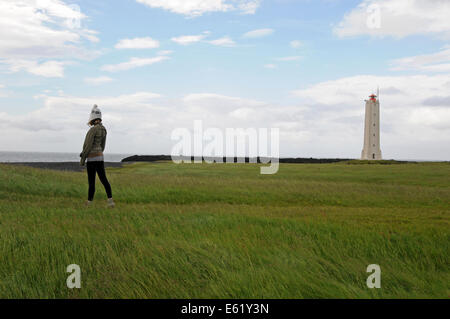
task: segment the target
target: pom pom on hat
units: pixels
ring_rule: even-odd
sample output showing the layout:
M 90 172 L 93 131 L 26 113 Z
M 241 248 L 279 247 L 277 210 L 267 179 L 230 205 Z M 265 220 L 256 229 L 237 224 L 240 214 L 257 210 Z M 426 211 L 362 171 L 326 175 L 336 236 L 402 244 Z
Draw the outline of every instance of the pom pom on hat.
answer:
M 89 123 L 94 120 L 97 119 L 102 119 L 102 115 L 101 111 L 96 104 L 95 104 L 92 109 L 89 119 Z

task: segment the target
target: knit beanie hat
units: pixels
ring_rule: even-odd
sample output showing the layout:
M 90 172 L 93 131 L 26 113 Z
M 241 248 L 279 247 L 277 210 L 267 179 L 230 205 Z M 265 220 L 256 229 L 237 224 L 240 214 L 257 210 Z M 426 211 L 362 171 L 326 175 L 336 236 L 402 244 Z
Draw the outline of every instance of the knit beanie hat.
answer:
M 97 105 L 94 105 L 94 106 L 91 112 L 89 119 L 89 123 L 94 120 L 97 119 L 102 119 L 102 114 L 100 110 Z

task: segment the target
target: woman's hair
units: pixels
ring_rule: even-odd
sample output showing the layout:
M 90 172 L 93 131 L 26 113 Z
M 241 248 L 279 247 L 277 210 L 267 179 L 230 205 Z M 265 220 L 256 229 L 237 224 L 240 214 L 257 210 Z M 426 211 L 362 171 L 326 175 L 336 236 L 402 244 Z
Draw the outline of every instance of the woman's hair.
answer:
M 95 125 L 96 120 L 97 121 L 102 122 L 102 119 L 94 119 L 90 121 L 89 124 L 91 126 Z

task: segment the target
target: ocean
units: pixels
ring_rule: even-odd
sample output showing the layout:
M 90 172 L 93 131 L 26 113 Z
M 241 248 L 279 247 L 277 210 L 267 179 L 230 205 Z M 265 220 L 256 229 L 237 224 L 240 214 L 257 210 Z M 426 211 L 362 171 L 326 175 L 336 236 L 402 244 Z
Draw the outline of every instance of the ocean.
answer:
M 17 162 L 79 162 L 80 158 L 78 153 L 67 153 L 33 152 L 10 152 L 0 151 L 0 163 Z M 104 153 L 105 162 L 119 162 L 123 159 L 134 154 L 114 154 Z

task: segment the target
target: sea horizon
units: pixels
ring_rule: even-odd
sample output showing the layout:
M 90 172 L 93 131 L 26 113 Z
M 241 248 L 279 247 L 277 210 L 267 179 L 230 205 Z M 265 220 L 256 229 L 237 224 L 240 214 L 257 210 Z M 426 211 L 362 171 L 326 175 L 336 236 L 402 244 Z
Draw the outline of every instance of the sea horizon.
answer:
M 79 153 L 63 152 L 31 152 L 9 151 L 0 151 L 0 163 L 41 162 L 79 162 L 80 158 Z M 121 160 L 125 158 L 134 155 L 132 154 L 126 154 L 108 153 L 104 153 L 105 162 L 121 162 Z

